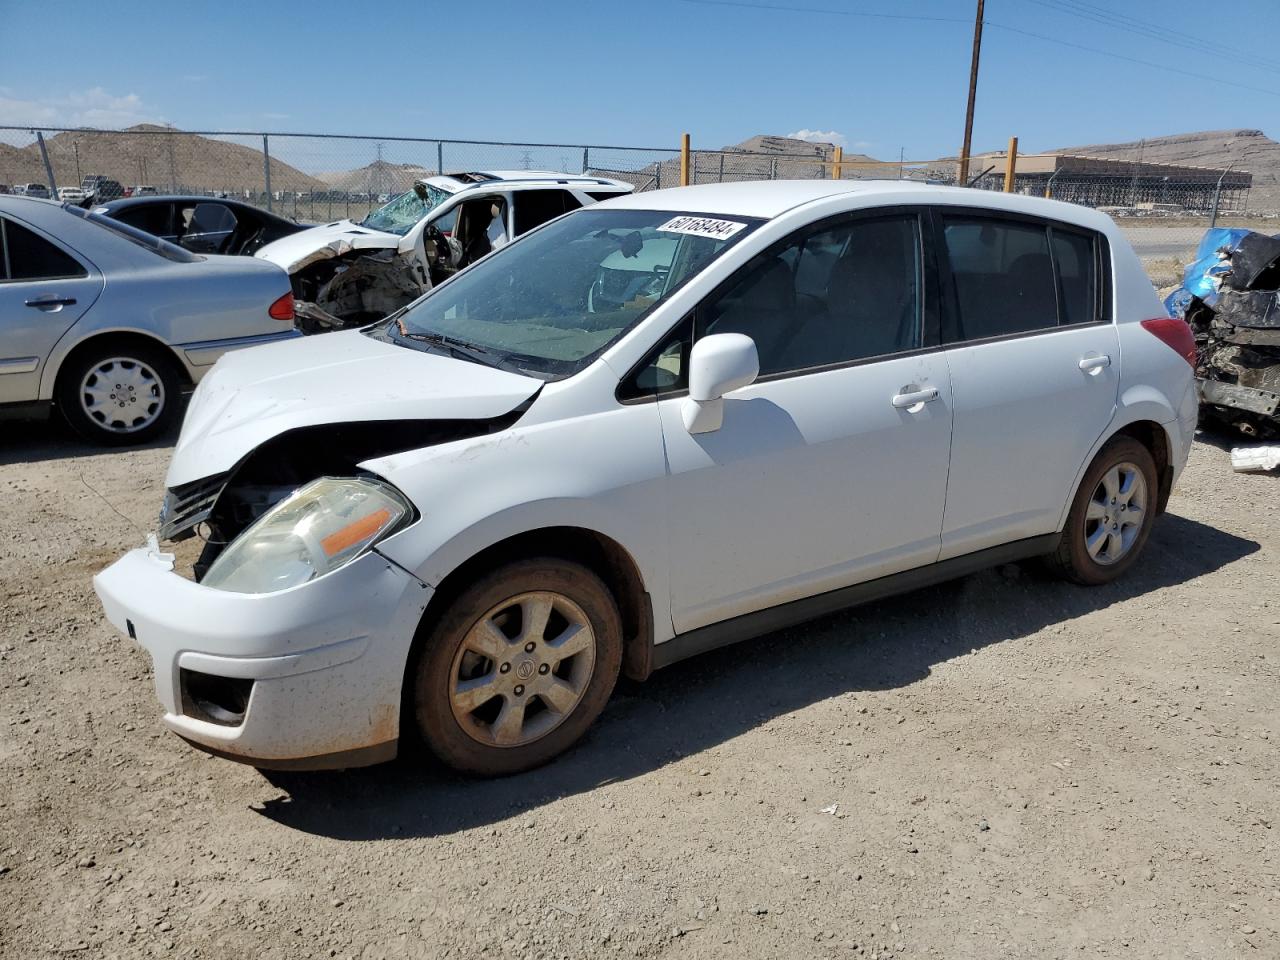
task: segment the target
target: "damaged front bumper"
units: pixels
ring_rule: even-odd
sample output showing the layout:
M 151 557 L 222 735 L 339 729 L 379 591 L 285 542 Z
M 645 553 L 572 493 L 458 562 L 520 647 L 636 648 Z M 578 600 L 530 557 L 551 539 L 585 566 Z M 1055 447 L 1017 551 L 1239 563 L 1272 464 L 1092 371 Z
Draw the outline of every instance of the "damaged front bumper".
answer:
M 159 551 L 153 538 L 149 546 L 131 551 L 94 578 L 94 585 L 110 623 L 144 647 L 153 659 L 156 689 L 168 728 L 203 750 L 257 766 L 309 769 L 360 766 L 392 758 L 396 754 L 404 666 L 415 631 L 430 595 L 430 588 L 374 551 L 317 580 L 273 594 L 240 594 L 216 590 L 185 579 L 173 571 L 173 556 Z

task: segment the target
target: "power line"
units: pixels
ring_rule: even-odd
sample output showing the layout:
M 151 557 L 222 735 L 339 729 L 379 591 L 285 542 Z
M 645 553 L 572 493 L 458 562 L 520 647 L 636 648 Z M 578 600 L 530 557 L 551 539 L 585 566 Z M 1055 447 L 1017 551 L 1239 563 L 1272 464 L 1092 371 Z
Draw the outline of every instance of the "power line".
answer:
M 1211 39 L 1202 38 L 1099 8 L 1079 0 L 1025 0 L 1030 3 L 1061 13 L 1201 54 L 1230 56 L 1233 62 L 1246 64 L 1268 71 L 1280 73 L 1280 63 L 1242 54 L 1237 48 Z
M 1280 91 L 1237 82 L 1218 77 L 1184 70 L 1156 62 L 1128 56 L 1032 32 L 1002 24 L 986 21 L 987 26 L 1039 40 L 1072 48 L 1183 76 L 1280 97 Z
M 1187 70 L 1045 35 L 984 19 L 984 26 L 1075 49 L 1186 77 L 1279 97 L 1280 91 Z M 842 10 L 838 9 L 751 2 L 744 0 L 680 0 L 685 3 L 714 6 L 731 7 L 790 13 L 815 13 L 851 17 L 968 24 L 968 19 Z
M 851 17 L 906 21 L 952 23 L 969 23 L 967 19 L 959 18 L 857 11 L 815 7 L 791 6 L 776 4 L 748 2 L 744 0 L 680 0 L 684 3 L 711 6 L 733 7 L 771 11 L 811 13 L 818 13 Z

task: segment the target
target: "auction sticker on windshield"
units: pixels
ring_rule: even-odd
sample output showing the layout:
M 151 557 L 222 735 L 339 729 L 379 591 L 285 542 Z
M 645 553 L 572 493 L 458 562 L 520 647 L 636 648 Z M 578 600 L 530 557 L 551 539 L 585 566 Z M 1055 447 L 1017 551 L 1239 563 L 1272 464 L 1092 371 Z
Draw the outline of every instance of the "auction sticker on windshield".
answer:
M 729 239 L 746 227 L 747 223 L 693 216 L 679 216 L 656 228 L 658 231 L 692 235 L 721 240 Z

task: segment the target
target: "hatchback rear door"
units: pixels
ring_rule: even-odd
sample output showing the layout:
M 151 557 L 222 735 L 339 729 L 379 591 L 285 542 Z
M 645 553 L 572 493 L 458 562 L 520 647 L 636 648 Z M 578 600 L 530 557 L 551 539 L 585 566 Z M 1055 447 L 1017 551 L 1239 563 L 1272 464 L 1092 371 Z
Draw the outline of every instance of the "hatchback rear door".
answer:
M 943 336 L 954 396 L 954 427 L 941 559 L 1055 531 L 1085 458 L 1113 417 L 1118 397 L 1119 359 L 1117 331 L 1110 315 L 1106 240 L 1093 232 L 1060 223 L 1002 213 L 941 207 L 933 215 L 943 297 Z

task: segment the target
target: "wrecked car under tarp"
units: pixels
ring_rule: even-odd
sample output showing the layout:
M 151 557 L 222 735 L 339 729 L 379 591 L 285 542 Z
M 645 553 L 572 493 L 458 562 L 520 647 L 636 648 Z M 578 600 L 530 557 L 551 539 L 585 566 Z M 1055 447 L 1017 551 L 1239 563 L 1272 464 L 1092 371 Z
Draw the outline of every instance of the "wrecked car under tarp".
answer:
M 1195 259 L 1184 271 L 1183 283 L 1166 298 L 1165 305 L 1171 315 L 1182 317 L 1190 326 L 1197 342 L 1198 358 L 1197 373 L 1202 405 L 1202 416 L 1230 426 L 1249 437 L 1280 438 L 1280 238 L 1242 229 L 1211 229 L 1203 236 Z

